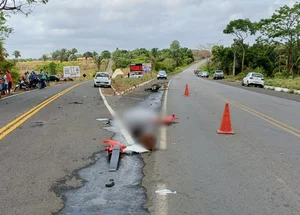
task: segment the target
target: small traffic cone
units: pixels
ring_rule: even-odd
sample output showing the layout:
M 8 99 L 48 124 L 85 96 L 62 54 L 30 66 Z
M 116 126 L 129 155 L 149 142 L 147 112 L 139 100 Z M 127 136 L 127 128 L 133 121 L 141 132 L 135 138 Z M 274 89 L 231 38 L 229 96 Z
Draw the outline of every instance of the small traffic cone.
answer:
M 186 84 L 184 96 L 190 96 L 188 86 L 188 84 Z
M 167 89 L 167 85 L 165 81 L 164 85 L 164 89 Z
M 175 115 L 174 114 L 172 115 L 167 117 L 163 119 L 162 120 L 162 124 L 167 125 L 169 125 L 173 123 L 175 119 L 180 119 Z
M 232 130 L 231 124 L 230 113 L 229 104 L 227 103 L 226 102 L 221 125 L 219 130 L 217 130 L 218 135 L 219 134 L 232 134 L 236 133 Z

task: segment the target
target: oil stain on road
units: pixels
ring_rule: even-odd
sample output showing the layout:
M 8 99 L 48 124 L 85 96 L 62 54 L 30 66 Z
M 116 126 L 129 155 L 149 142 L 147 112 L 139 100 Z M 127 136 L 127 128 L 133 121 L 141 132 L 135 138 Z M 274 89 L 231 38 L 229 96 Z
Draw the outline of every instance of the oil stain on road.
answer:
M 65 205 L 63 209 L 59 214 L 66 215 L 105 214 L 115 215 L 124 214 L 142 215 L 146 214 L 150 214 L 148 210 L 143 207 L 147 202 L 146 189 L 141 185 L 143 177 L 143 171 L 144 163 L 140 154 L 127 155 L 122 155 L 118 171 L 116 172 L 108 172 L 109 164 L 106 152 L 102 152 L 95 155 L 96 162 L 92 165 L 79 171 L 77 174 L 87 182 L 82 187 L 64 192 Z M 143 102 L 137 104 L 158 110 L 160 108 L 163 92 L 150 94 Z M 112 122 L 111 126 L 105 129 L 114 133 L 113 139 L 125 144 L 125 141 L 119 130 L 115 127 Z M 115 186 L 109 187 L 104 186 L 112 179 L 115 181 Z

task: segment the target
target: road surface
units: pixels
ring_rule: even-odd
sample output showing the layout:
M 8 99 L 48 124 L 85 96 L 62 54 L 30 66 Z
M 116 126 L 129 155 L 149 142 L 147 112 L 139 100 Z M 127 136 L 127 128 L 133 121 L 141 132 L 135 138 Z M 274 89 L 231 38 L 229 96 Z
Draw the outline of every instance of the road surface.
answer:
M 11 215 L 35 215 L 55 213 L 65 205 L 62 197 L 67 197 L 66 207 L 60 214 L 73 214 L 79 211 L 85 214 L 94 214 L 126 211 L 132 214 L 196 214 L 237 215 L 244 214 L 267 215 L 300 215 L 299 193 L 300 153 L 300 102 L 269 95 L 266 91 L 256 92 L 250 88 L 240 88 L 196 77 L 193 72 L 202 62 L 192 66 L 173 78 L 169 85 L 165 102 L 162 107 L 163 114 L 176 114 L 179 118 L 179 122 L 160 130 L 159 150 L 149 155 L 129 157 L 123 160 L 121 171 L 117 172 L 115 187 L 106 190 L 104 185 L 111 176 L 107 174 L 107 168 L 102 140 L 112 138 L 113 133 L 108 130 L 103 122 L 95 119 L 112 117 L 99 94 L 98 88 L 94 88 L 91 81 L 78 84 L 72 83 L 39 90 L 0 100 L 0 193 L 0 214 Z M 107 101 L 116 112 L 121 112 L 138 104 L 151 94 L 141 88 L 126 96 L 107 96 Z M 216 133 L 221 121 L 225 103 L 230 105 L 232 125 L 236 135 L 220 135 Z M 177 193 L 160 196 L 154 192 L 163 189 L 168 189 Z M 64 194 L 67 189 L 82 185 L 86 181 L 82 188 Z M 186 83 L 189 87 L 190 97 L 183 96 Z M 156 97 L 151 97 L 149 105 L 157 105 Z M 82 174 L 80 179 L 78 171 L 82 168 Z M 136 162 L 132 169 L 132 161 Z
M 22 214 L 31 215 L 50 214 L 58 211 L 63 205 L 63 200 L 58 197 L 61 188 L 71 187 L 75 187 L 83 183 L 77 176 L 75 170 L 94 162 L 92 155 L 96 152 L 103 150 L 102 140 L 111 137 L 112 133 L 101 129 L 104 125 L 103 122 L 94 120 L 103 117 L 110 117 L 110 114 L 101 100 L 97 89 L 93 87 L 91 81 L 80 85 L 72 89 L 50 103 L 0 140 L 0 214 L 11 215 Z M 44 89 L 5 99 L 0 101 L 1 117 L 1 127 L 9 121 L 14 119 L 18 116 L 34 107 L 41 102 L 76 83 L 74 83 Z
M 300 189 L 299 184 L 300 162 L 300 103 L 293 101 L 214 82 L 196 77 L 193 72 L 200 64 L 196 64 L 175 77 L 170 84 L 167 99 L 166 110 L 168 114 L 176 114 L 179 118 L 178 123 L 172 125 L 167 128 L 166 133 L 162 129 L 161 149 L 150 157 L 144 156 L 145 162 L 145 176 L 143 183 L 146 188 L 149 201 L 147 206 L 152 214 L 202 214 L 239 215 L 243 214 L 268 215 L 300 215 Z M 231 114 L 232 126 L 236 135 L 222 135 L 215 133 L 220 126 L 225 103 L 229 103 Z M 161 189 L 169 189 L 177 193 L 164 196 L 159 196 L 154 192 Z M 183 97 L 186 83 L 189 87 L 190 97 Z
M 70 83 L 17 95 L 0 100 L 0 215 L 36 215 L 58 213 L 63 215 L 78 214 L 101 214 L 117 210 L 123 212 L 127 211 L 137 215 L 150 214 L 142 207 L 146 201 L 146 191 L 141 185 L 143 162 L 140 155 L 128 156 L 121 161 L 121 168 L 116 174 L 108 173 L 107 155 L 102 140 L 114 138 L 119 135 L 104 122 L 96 119 L 112 119 L 111 115 L 104 103 L 98 88 L 94 88 L 92 81 L 80 83 Z M 117 112 L 121 112 L 145 100 L 152 93 L 144 91 L 144 87 L 135 89 L 132 93 L 122 96 L 105 96 L 110 106 Z M 104 186 L 112 177 L 117 185 L 110 189 Z M 103 89 L 104 94 L 112 95 L 109 89 Z M 150 100 L 149 105 L 155 104 L 157 100 Z M 70 189 L 79 186 L 84 189 Z M 119 201 L 117 207 L 115 201 Z M 132 201 L 127 201 L 128 197 Z

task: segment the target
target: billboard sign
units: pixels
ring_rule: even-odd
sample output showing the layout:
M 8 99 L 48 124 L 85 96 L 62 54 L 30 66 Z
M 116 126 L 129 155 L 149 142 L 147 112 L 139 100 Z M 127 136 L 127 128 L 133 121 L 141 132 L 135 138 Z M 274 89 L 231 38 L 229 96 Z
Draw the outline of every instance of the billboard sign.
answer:
M 152 72 L 152 64 L 150 63 L 144 63 L 142 64 L 131 64 L 130 67 L 130 72 Z
M 130 67 L 130 72 L 133 72 L 136 71 L 134 72 L 143 71 L 143 67 L 142 64 L 131 64 Z
M 64 78 L 68 78 L 69 77 L 71 78 L 76 77 L 80 77 L 80 70 L 79 66 L 65 66 L 63 69 L 64 74 Z
M 141 66 L 143 67 L 143 72 L 152 72 L 152 64 L 150 63 L 145 63 Z

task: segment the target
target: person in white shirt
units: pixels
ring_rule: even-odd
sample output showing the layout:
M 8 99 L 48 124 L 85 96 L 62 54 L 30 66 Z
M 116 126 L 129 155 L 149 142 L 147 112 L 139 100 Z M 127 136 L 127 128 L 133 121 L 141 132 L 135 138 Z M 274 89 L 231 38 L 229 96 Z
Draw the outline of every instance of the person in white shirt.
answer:
M 6 95 L 8 92 L 8 80 L 6 75 L 5 73 L 3 77 L 4 81 L 4 89 L 3 89 Z

